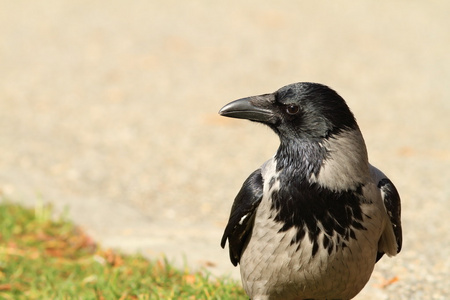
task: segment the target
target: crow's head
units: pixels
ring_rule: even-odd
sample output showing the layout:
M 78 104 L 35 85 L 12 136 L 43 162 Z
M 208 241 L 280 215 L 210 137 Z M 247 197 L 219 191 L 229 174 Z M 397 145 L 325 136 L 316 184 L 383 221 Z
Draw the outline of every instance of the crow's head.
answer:
M 341 97 L 333 90 L 326 86 L 315 83 L 300 82 L 286 86 L 273 93 L 245 98 L 234 101 L 224 106 L 219 112 L 223 116 L 246 119 L 266 124 L 276 132 L 282 140 L 286 139 L 290 140 L 295 139 L 323 139 L 345 130 L 357 129 L 357 125 L 356 120 L 342 97 Z

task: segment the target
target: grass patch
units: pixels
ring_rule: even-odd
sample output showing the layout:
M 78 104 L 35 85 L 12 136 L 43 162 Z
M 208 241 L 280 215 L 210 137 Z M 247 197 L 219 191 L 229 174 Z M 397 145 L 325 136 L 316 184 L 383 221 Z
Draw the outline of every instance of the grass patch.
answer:
M 109 249 L 103 249 L 81 230 L 63 217 L 57 219 L 51 218 L 52 212 L 51 207 L 38 207 L 33 210 L 7 202 L 0 202 L 0 299 L 248 299 L 237 282 L 223 278 L 211 279 L 207 272 L 192 272 L 175 268 L 166 260 L 148 260 L 140 255 L 124 255 Z

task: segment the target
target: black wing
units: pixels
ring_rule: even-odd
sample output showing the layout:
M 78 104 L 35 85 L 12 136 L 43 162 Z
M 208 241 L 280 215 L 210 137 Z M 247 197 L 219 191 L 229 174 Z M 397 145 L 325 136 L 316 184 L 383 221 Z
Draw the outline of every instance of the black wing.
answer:
M 382 178 L 378 184 L 378 188 L 382 191 L 384 204 L 392 225 L 397 244 L 397 253 L 401 252 L 402 244 L 402 238 L 401 215 L 401 206 L 400 197 L 398 192 L 393 183 L 387 178 Z M 380 251 L 377 255 L 377 261 L 385 254 Z
M 254 222 L 255 212 L 262 199 L 263 193 L 263 180 L 261 171 L 259 168 L 247 178 L 235 199 L 232 207 L 230 217 L 222 238 L 221 243 L 222 248 L 224 249 L 227 238 L 229 243 L 230 257 L 231 262 L 235 266 L 239 263 L 243 249 L 252 230 Z

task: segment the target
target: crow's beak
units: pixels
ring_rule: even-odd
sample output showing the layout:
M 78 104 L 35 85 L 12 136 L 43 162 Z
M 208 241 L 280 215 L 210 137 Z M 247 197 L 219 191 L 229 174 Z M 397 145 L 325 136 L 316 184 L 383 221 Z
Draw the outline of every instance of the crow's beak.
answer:
M 272 109 L 275 98 L 274 94 L 264 94 L 266 95 L 255 96 L 236 100 L 224 106 L 218 113 L 223 116 L 235 118 L 246 119 L 263 123 L 269 123 L 274 124 L 276 120 L 274 113 Z

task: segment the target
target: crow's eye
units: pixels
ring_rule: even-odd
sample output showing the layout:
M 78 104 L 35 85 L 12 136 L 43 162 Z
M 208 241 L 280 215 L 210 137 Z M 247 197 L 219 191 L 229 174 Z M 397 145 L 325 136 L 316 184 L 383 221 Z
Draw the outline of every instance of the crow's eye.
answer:
M 286 112 L 291 115 L 295 115 L 296 114 L 299 112 L 299 106 L 292 104 L 286 106 Z

